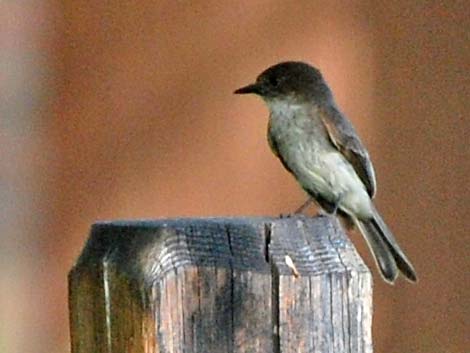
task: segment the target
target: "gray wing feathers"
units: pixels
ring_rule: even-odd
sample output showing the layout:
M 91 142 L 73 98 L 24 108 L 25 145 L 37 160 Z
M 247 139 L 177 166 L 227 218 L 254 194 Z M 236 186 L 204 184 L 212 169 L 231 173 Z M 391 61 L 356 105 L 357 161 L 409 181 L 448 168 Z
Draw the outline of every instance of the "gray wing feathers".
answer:
M 367 151 L 360 140 L 349 120 L 335 107 L 330 107 L 327 112 L 326 109 L 321 115 L 322 121 L 334 146 L 340 151 L 351 164 L 365 186 L 371 198 L 375 197 L 376 189 L 376 182 L 374 170 Z

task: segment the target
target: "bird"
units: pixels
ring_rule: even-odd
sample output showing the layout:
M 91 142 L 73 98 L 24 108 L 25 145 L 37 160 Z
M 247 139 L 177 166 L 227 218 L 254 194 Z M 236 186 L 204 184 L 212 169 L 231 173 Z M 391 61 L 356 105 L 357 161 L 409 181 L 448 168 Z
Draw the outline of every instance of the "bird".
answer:
M 388 284 L 393 284 L 400 273 L 411 282 L 417 282 L 416 271 L 379 213 L 373 202 L 376 192 L 376 181 L 375 172 L 368 152 L 350 121 L 339 108 L 331 90 L 320 71 L 312 65 L 298 61 L 286 61 L 271 66 L 259 74 L 255 82 L 236 90 L 234 94 L 254 94 L 262 98 L 269 109 L 268 140 L 270 148 L 309 196 L 307 202 L 298 209 L 299 213 L 313 200 L 327 213 L 344 217 L 362 233 L 370 249 L 382 277 Z

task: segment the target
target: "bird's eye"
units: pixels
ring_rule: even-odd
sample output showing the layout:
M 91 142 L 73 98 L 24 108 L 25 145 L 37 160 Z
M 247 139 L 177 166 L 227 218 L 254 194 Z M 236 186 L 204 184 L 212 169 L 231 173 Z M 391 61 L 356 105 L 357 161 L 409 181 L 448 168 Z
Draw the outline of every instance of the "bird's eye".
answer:
M 278 86 L 279 82 L 278 78 L 274 76 L 273 76 L 269 78 L 269 82 L 271 86 L 276 87 Z

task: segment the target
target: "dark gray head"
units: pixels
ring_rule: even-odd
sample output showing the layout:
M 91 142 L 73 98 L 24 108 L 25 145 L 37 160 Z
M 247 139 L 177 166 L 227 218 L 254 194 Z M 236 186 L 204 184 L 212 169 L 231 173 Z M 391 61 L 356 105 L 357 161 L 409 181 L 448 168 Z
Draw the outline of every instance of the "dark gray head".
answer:
M 330 99 L 331 93 L 319 70 L 305 63 L 304 62 L 283 62 L 275 65 L 262 72 L 257 78 L 255 83 L 241 88 L 233 92 L 236 94 L 244 94 L 253 93 L 262 97 L 266 100 L 272 100 L 280 98 L 288 98 L 300 101 L 312 101 L 324 99 Z

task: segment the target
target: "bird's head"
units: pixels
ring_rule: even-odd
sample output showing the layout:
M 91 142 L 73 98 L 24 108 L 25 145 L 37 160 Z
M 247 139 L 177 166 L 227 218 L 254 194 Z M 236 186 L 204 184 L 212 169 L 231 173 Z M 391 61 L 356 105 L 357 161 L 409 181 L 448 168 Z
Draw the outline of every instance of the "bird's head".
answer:
M 287 99 L 298 102 L 309 101 L 320 99 L 324 97 L 328 98 L 331 93 L 319 70 L 308 64 L 301 62 L 288 61 L 280 63 L 270 67 L 261 73 L 257 78 L 255 83 L 246 86 L 238 89 L 233 93 L 238 94 L 248 94 L 250 93 L 258 95 L 268 102 L 281 99 Z

